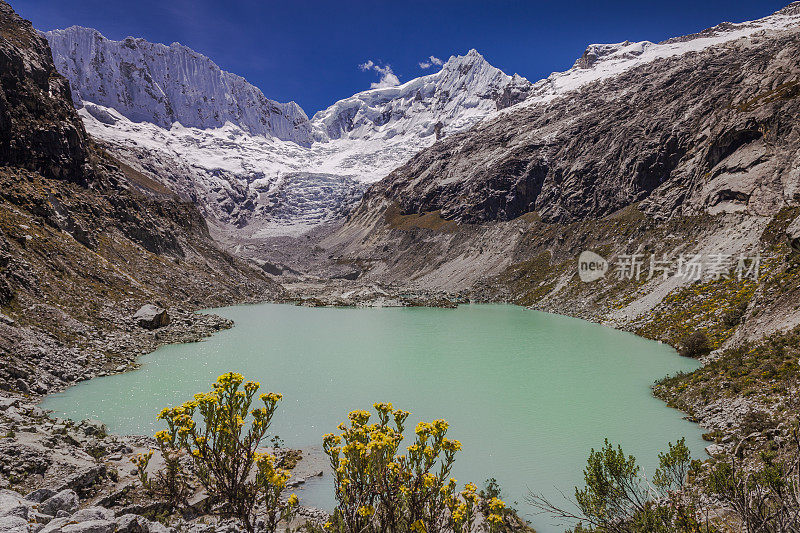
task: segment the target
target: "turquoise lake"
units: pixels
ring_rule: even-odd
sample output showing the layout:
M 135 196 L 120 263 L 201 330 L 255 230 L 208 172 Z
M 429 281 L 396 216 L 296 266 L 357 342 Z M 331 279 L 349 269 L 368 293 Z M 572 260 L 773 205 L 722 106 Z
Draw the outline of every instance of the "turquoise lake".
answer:
M 564 531 L 546 517 L 534 515 L 524 499 L 530 489 L 557 499 L 560 490 L 571 496 L 575 484 L 582 484 L 582 470 L 590 449 L 602 446 L 605 437 L 637 457 L 647 473 L 652 474 L 658 452 L 684 436 L 695 457 L 704 455 L 700 429 L 651 395 L 653 381 L 674 372 L 695 370 L 697 362 L 679 356 L 670 347 L 584 321 L 505 305 L 467 305 L 452 309 L 414 308 L 310 308 L 270 303 L 210 310 L 235 321 L 237 326 L 199 343 L 166 346 L 139 359 L 140 370 L 83 382 L 62 393 L 48 396 L 41 407 L 72 419 L 102 419 L 114 433 L 150 435 L 162 427 L 155 417 L 162 407 L 181 403 L 197 392 L 210 390 L 210 384 L 223 372 L 236 371 L 262 384 L 262 390 L 284 394 L 272 427 L 290 448 L 319 449 L 322 435 L 333 431 L 352 409 L 370 409 L 375 401 L 386 401 L 411 412 L 410 428 L 418 421 L 444 418 L 450 422 L 448 436 L 464 443 L 454 473 L 460 484 L 472 480 L 480 487 L 487 478 L 494 477 L 501 483 L 506 501 L 518 503 L 517 508 L 541 532 Z M 306 503 L 329 508 L 333 505 L 330 477 L 326 475 L 297 492 Z

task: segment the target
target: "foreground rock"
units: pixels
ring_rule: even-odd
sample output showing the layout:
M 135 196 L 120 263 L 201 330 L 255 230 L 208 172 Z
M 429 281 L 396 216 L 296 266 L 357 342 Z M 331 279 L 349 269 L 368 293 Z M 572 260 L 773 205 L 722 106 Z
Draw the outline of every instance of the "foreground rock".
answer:
M 78 496 L 73 490 L 66 490 L 58 495 L 58 506 L 48 505 L 52 499 L 40 505 L 31 495 L 25 496 L 12 490 L 2 489 L 0 493 L 0 531 L 8 533 L 30 533 L 31 531 L 39 533 L 165 533 L 172 530 L 159 523 L 148 520 L 141 516 L 130 514 L 118 515 L 112 510 L 97 506 L 93 506 L 78 510 Z
M 176 530 L 212 533 L 217 532 L 237 533 L 242 530 L 235 521 L 224 521 L 199 513 L 193 516 L 183 516 L 173 512 L 168 504 L 142 488 L 132 461 L 136 455 L 157 448 L 155 441 L 148 437 L 110 435 L 102 422 L 91 420 L 77 422 L 49 417 L 25 396 L 0 394 L 0 435 L 5 435 L 0 441 L 0 532 L 42 533 L 165 533 Z M 304 480 L 313 474 L 318 476 L 322 459 L 312 455 L 294 465 L 297 480 Z M 321 523 L 327 520 L 327 514 L 315 508 L 302 508 L 297 527 L 308 521 Z M 151 472 L 162 465 L 160 454 L 156 450 L 150 465 Z M 300 452 L 284 449 L 276 452 L 303 458 Z M 206 495 L 197 488 L 193 501 L 202 501 Z M 157 517 L 170 526 L 152 521 Z

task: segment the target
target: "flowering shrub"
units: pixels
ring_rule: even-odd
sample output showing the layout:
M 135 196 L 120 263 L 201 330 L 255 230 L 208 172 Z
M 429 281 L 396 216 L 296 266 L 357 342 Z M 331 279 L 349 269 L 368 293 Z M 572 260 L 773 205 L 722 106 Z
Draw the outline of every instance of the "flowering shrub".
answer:
M 474 528 L 479 497 L 475 485 L 470 483 L 460 492 L 456 491 L 456 480 L 450 477 L 456 454 L 461 448 L 460 441 L 447 439 L 448 422 L 436 419 L 433 423 L 420 422 L 415 428 L 415 439 L 403 455 L 398 455 L 408 412 L 394 409 L 391 403 L 375 403 L 374 407 L 379 418 L 376 423 L 368 424 L 371 414 L 363 409 L 349 413 L 350 425 L 340 424 L 341 435 L 328 434 L 323 437 L 323 450 L 329 456 L 334 473 L 335 495 L 338 505 L 331 519 L 325 526 L 326 531 L 348 532 L 404 532 L 409 531 L 431 533 L 445 532 L 466 533 Z M 506 505 L 496 498 L 487 504 L 492 511 L 486 518 L 491 531 L 497 531 L 502 521 L 500 514 Z
M 154 435 L 170 468 L 170 460 L 180 469 L 179 452 L 189 458 L 190 470 L 214 502 L 222 504 L 221 514 L 239 518 L 248 531 L 253 531 L 256 509 L 265 512 L 264 520 L 267 531 L 274 531 L 281 520 L 291 520 L 298 505 L 297 495 L 291 495 L 285 503 L 279 497 L 290 476 L 288 471 L 278 467 L 274 455 L 256 452 L 267 432 L 281 395 L 274 393 L 261 394 L 259 398 L 265 406 L 251 408 L 260 384 L 252 381 L 243 382 L 243 377 L 237 373 L 228 373 L 219 377 L 210 393 L 195 394 L 194 399 L 176 407 L 165 409 L 157 416 L 167 423 L 168 428 Z M 249 416 L 253 421 L 246 427 Z

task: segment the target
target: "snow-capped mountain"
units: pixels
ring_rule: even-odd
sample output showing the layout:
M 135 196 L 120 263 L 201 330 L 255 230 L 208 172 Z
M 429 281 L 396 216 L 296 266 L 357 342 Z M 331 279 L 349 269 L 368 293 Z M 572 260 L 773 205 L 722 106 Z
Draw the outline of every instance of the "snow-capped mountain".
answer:
M 444 64 L 439 72 L 414 79 L 400 86 L 369 90 L 337 102 L 328 108 L 315 114 L 312 120 L 316 140 L 321 141 L 336 139 L 391 139 L 396 136 L 412 134 L 421 137 L 435 136 L 438 128 L 442 128 L 441 136 L 446 130 L 458 131 L 474 124 L 493 112 L 524 100 L 532 84 L 519 75 L 509 76 L 488 63 L 474 48 L 464 56 L 452 57 Z
M 533 105 L 551 100 L 591 83 L 616 76 L 630 69 L 661 59 L 701 51 L 712 47 L 721 46 L 736 40 L 753 38 L 766 32 L 785 29 L 800 23 L 800 2 L 794 2 L 785 8 L 771 15 L 758 20 L 739 23 L 724 22 L 695 34 L 675 37 L 659 43 L 647 41 L 614 43 L 610 44 L 591 44 L 569 70 L 562 72 L 554 72 L 549 77 L 535 82 L 524 105 Z
M 467 128 L 500 109 L 524 100 L 532 84 L 520 76 L 509 76 L 491 65 L 476 51 L 450 58 L 438 72 L 412 80 L 400 86 L 368 90 L 341 101 L 316 114 L 310 122 L 297 104 L 275 104 L 242 78 L 220 70 L 211 60 L 177 43 L 167 46 L 132 38 L 112 42 L 94 30 L 76 27 L 47 33 L 58 70 L 70 80 L 76 105 L 88 131 L 107 144 L 125 163 L 165 183 L 183 197 L 197 202 L 209 217 L 249 235 L 294 234 L 316 224 L 339 218 L 360 198 L 366 184 L 377 181 L 441 137 Z
M 87 130 L 127 164 L 162 181 L 180 195 L 197 203 L 207 216 L 247 237 L 294 233 L 345 215 L 367 185 L 381 179 L 438 140 L 519 107 L 544 104 L 598 81 L 620 75 L 628 69 L 666 57 L 690 53 L 798 23 L 797 10 L 790 7 L 762 20 L 737 24 L 726 23 L 697 34 L 657 43 L 645 42 L 590 45 L 572 67 L 533 84 L 519 75 L 509 76 L 489 64 L 476 50 L 448 59 L 439 72 L 413 79 L 399 86 L 368 90 L 335 103 L 309 120 L 296 104 L 276 104 L 240 77 L 222 71 L 210 59 L 178 44 L 166 46 L 131 38 L 116 43 L 92 30 L 73 28 L 46 33 L 52 47 L 58 70 L 68 78 Z
M 167 46 L 133 38 L 117 41 L 106 39 L 96 30 L 75 26 L 46 33 L 52 49 L 56 68 L 70 80 L 76 104 L 86 101 L 115 109 L 133 122 L 149 122 L 168 129 L 176 121 L 187 127 L 217 128 L 230 121 L 253 135 L 268 135 L 307 146 L 311 141 L 311 126 L 305 113 L 295 102 L 279 103 L 266 98 L 261 91 L 240 77 L 222 70 L 207 57 L 177 43 Z

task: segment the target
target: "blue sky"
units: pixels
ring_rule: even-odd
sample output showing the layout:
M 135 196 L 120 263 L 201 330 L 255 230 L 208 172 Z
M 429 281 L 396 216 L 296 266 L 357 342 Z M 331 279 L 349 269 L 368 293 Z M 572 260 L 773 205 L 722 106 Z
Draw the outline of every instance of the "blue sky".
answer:
M 388 64 L 401 83 L 435 69 L 422 70 L 418 64 L 431 56 L 443 59 L 477 48 L 489 62 L 510 74 L 518 73 L 533 81 L 570 67 L 588 44 L 629 40 L 662 40 L 673 36 L 692 33 L 724 21 L 738 22 L 763 17 L 788 4 L 790 0 L 726 1 L 721 0 L 619 1 L 560 0 L 510 1 L 366 1 L 328 2 L 316 0 L 289 0 L 281 2 L 255 0 L 10 0 L 15 9 L 42 31 L 78 24 L 99 29 L 105 36 L 117 40 L 131 35 L 162 43 L 178 41 L 210 57 L 224 69 L 243 76 L 271 98 L 281 101 L 295 100 L 310 114 L 367 87 L 381 76 L 374 68 L 365 70 L 357 68 L 368 60 L 383 68 Z

